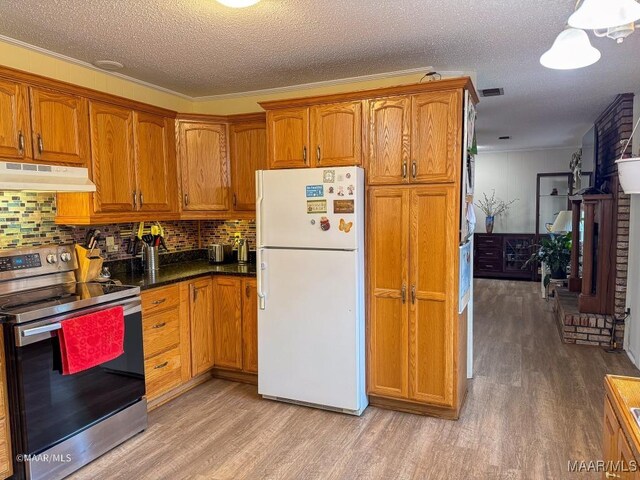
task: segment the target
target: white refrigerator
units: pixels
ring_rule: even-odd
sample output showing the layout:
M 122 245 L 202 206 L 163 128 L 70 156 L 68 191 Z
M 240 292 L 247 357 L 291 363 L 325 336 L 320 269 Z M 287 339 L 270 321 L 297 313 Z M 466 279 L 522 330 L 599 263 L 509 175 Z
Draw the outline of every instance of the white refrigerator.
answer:
M 365 382 L 364 267 L 364 171 L 357 167 L 321 168 L 257 171 L 257 203 L 256 215 L 258 300 L 258 390 L 263 397 L 358 415 L 362 413 L 368 404 Z

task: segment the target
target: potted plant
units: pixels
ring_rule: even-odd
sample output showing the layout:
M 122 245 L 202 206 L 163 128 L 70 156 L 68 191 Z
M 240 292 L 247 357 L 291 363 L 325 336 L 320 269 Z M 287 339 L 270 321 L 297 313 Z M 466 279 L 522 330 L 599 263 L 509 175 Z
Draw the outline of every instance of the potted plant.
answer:
M 537 251 L 532 254 L 523 267 L 524 269 L 533 262 L 544 262 L 551 272 L 545 275 L 544 282 L 545 287 L 549 285 L 551 279 L 565 279 L 567 275 L 567 269 L 571 260 L 571 250 L 572 246 L 571 233 L 560 235 L 551 234 L 549 238 L 544 238 L 537 247 Z
M 518 199 L 511 200 L 510 202 L 506 202 L 500 199 L 495 197 L 495 189 L 494 189 L 490 198 L 484 192 L 483 195 L 484 198 L 479 200 L 475 205 L 485 214 L 486 218 L 485 217 L 486 232 L 490 234 L 493 232 L 494 225 L 496 217 L 507 212 L 511 205 L 517 201 Z

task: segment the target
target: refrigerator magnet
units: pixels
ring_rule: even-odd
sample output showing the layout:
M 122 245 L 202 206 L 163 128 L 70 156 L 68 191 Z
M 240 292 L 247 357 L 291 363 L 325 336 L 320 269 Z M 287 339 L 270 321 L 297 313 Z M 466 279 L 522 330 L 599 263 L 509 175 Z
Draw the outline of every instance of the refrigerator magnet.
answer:
M 333 210 L 334 214 L 353 214 L 355 210 L 354 205 L 354 200 L 333 200 Z
M 344 232 L 345 233 L 349 233 L 353 225 L 353 221 L 349 222 L 347 222 L 343 219 L 341 217 L 339 225 L 339 230 Z
M 330 186 L 328 189 L 328 193 L 330 194 L 334 194 L 334 190 L 335 191 L 333 186 Z
M 314 214 L 327 213 L 327 200 L 307 200 L 307 214 Z
M 323 197 L 324 195 L 324 189 L 323 185 L 307 185 L 306 188 L 306 197 L 308 198 L 312 198 Z
M 334 183 L 335 181 L 335 170 L 324 170 L 323 173 L 323 183 Z
M 348 195 L 352 196 L 354 195 L 355 187 L 354 185 L 350 185 L 347 187 Z
M 330 229 L 330 222 L 328 218 L 323 216 L 323 217 L 320 218 L 320 228 L 324 231 L 326 231 Z
M 339 186 L 338 189 L 337 195 L 339 196 L 343 196 L 345 195 L 344 192 L 344 188 L 343 186 Z

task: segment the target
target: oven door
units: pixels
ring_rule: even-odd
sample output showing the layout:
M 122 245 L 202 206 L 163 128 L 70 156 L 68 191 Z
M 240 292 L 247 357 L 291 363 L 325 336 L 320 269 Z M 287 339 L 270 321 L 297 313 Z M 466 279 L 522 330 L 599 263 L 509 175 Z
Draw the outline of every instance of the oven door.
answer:
M 5 330 L 12 416 L 14 432 L 14 453 L 37 454 L 64 440 L 140 400 L 145 395 L 144 362 L 140 299 L 135 297 L 78 311 L 58 317 L 17 325 L 7 325 Z M 59 366 L 59 342 L 55 331 L 60 329 L 60 322 L 66 319 L 119 305 L 123 306 L 125 318 L 124 353 L 114 360 L 72 375 L 62 375 Z

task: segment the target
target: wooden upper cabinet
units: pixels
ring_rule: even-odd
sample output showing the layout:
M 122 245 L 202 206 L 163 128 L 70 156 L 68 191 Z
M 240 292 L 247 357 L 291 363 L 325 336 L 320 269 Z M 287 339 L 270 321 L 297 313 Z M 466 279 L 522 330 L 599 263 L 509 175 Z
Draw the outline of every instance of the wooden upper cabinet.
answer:
M 308 167 L 311 153 L 309 149 L 309 109 L 305 107 L 289 109 L 268 111 L 266 115 L 267 125 L 268 165 L 270 169 L 287 168 L 297 168 Z
M 393 397 L 406 398 L 408 394 L 408 350 L 409 340 L 408 317 L 408 267 L 407 260 L 409 253 L 409 193 L 407 189 L 391 188 L 371 189 L 368 201 L 368 268 L 369 272 L 368 357 L 368 389 L 369 393 Z
M 31 87 L 30 91 L 33 156 L 35 160 L 45 162 L 86 165 L 89 157 L 89 124 L 87 99 L 40 88 Z
M 214 315 L 214 363 L 216 367 L 242 369 L 243 363 L 242 332 L 242 306 L 241 279 L 232 277 L 215 277 L 213 281 Z
M 266 168 L 267 143 L 266 138 L 266 126 L 264 122 L 237 124 L 230 126 L 231 177 L 233 194 L 233 209 L 237 211 L 255 211 L 255 171 Z
M 316 167 L 327 166 L 347 166 L 360 165 L 362 161 L 362 102 L 356 101 L 315 106 L 311 108 L 311 153 Z
M 182 185 L 183 191 L 182 206 L 183 210 L 192 211 L 206 210 L 215 211 L 229 210 L 229 164 L 227 154 L 227 126 L 223 124 L 180 121 L 179 126 L 179 143 L 182 174 Z
M 243 279 L 242 283 L 243 287 L 242 310 L 242 322 L 243 356 L 243 370 L 250 373 L 258 373 L 258 343 L 257 320 L 258 311 L 257 292 L 257 283 L 255 278 Z
M 156 212 L 171 211 L 174 207 L 177 194 L 177 186 L 172 122 L 164 117 L 157 115 L 140 112 L 134 112 L 135 163 L 138 188 L 137 193 L 137 208 L 141 211 Z
M 447 91 L 426 93 L 412 96 L 412 108 L 411 163 L 409 167 L 411 181 L 417 183 L 433 183 L 454 182 L 459 174 L 461 159 L 461 149 L 462 93 L 459 89 Z
M 30 158 L 32 155 L 32 148 L 30 138 L 27 95 L 27 88 L 23 85 L 19 83 L 0 79 L 0 159 L 21 160 Z
M 189 285 L 189 291 L 191 346 L 192 375 L 196 376 L 210 369 L 214 366 L 214 332 L 213 309 L 213 291 L 212 280 L 210 277 L 191 282 Z
M 399 97 L 373 100 L 368 102 L 369 129 L 368 144 L 367 180 L 370 185 L 383 184 L 401 184 L 409 182 L 411 120 L 411 101 L 409 97 Z
M 409 275 L 410 282 L 409 289 L 410 308 L 409 323 L 410 336 L 409 357 L 409 397 L 416 401 L 452 407 L 454 401 L 453 368 L 454 329 L 452 314 L 454 307 L 451 292 L 456 292 L 457 220 L 456 190 L 454 186 L 420 186 L 410 189 L 411 201 Z
M 132 110 L 98 102 L 90 102 L 91 158 L 92 176 L 97 188 L 96 192 L 93 196 L 95 213 L 118 212 L 130 212 L 134 210 L 134 201 L 136 193 L 136 179 L 134 162 L 133 115 Z

